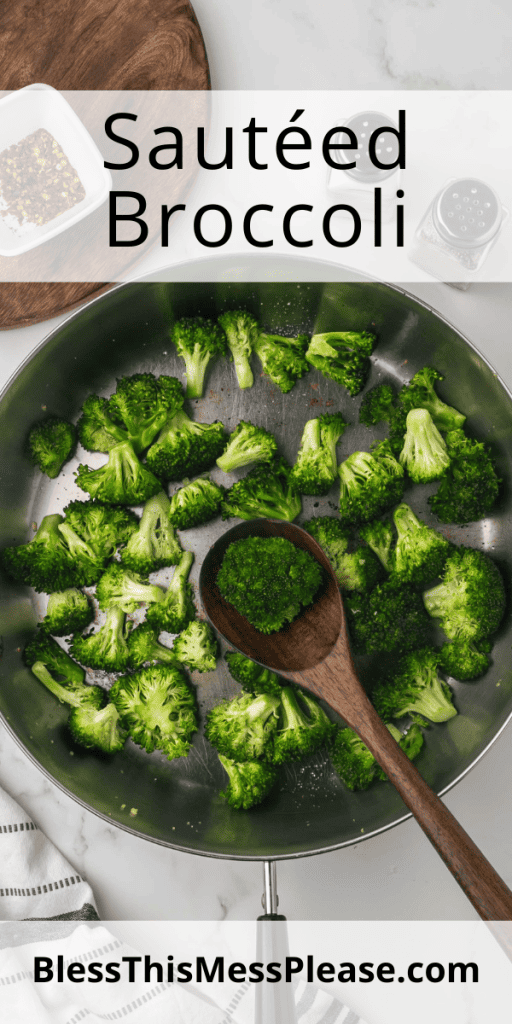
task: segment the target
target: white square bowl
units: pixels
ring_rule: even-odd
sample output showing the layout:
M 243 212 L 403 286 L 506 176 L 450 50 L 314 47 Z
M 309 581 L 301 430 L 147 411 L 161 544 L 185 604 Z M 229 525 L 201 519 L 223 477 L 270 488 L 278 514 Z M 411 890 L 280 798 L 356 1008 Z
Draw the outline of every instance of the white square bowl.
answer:
M 73 207 L 43 225 L 21 224 L 15 230 L 7 225 L 5 217 L 0 217 L 0 256 L 17 256 L 28 251 L 64 231 L 90 214 L 106 200 L 112 185 L 111 173 L 103 166 L 103 157 L 89 133 L 64 97 L 52 87 L 42 84 L 34 84 L 12 93 L 0 100 L 0 153 L 39 129 L 45 129 L 56 139 L 70 163 L 77 173 L 85 190 L 85 197 Z

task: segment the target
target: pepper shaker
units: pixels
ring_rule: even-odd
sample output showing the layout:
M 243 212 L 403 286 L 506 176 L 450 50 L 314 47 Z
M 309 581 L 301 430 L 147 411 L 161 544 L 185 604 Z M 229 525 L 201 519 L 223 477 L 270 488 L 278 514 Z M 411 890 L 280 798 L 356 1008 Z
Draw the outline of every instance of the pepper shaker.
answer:
M 373 164 L 370 158 L 368 147 L 370 138 L 375 131 L 380 129 L 382 133 L 379 137 L 375 149 L 376 155 L 381 163 L 395 164 L 399 155 L 399 141 L 395 133 L 398 129 L 396 123 L 387 115 L 374 111 L 364 111 L 353 116 L 344 122 L 343 128 L 350 129 L 357 138 L 358 149 L 332 149 L 332 158 L 340 167 L 331 170 L 328 181 L 328 190 L 335 195 L 340 203 L 344 202 L 355 207 L 363 220 L 370 220 L 374 217 L 375 187 L 381 188 L 382 222 L 388 221 L 396 214 L 396 191 L 401 187 L 401 170 L 395 165 L 383 170 Z M 347 143 L 347 133 L 340 131 L 333 139 L 333 144 Z M 344 165 L 356 162 L 356 167 L 346 169 Z M 384 129 L 394 129 L 391 132 Z

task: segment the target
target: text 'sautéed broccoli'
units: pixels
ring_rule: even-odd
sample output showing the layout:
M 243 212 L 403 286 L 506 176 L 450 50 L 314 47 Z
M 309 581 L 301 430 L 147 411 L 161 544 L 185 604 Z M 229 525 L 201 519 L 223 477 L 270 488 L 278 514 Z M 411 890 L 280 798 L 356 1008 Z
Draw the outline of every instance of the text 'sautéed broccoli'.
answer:
M 312 335 L 306 355 L 306 360 L 328 378 L 346 388 L 351 396 L 357 395 L 363 388 L 369 372 L 371 355 L 376 341 L 376 335 L 365 331 L 359 332 L 348 331 L 344 332 L 333 331 Z
M 347 425 L 341 413 L 323 415 L 307 421 L 303 431 L 300 448 L 294 465 L 291 472 L 292 483 L 302 495 L 324 495 L 329 491 L 337 476 L 337 463 L 336 446 Z

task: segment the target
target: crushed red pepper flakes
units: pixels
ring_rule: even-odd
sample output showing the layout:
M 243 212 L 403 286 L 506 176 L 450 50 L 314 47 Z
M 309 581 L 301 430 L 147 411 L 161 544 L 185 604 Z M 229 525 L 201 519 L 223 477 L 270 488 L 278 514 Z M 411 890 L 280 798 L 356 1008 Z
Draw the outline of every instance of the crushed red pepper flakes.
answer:
M 17 143 L 0 152 L 0 196 L 7 205 L 0 213 L 4 217 L 12 215 L 21 225 L 27 223 L 42 226 L 80 202 L 86 195 L 82 182 L 55 138 L 45 129 L 38 129 Z

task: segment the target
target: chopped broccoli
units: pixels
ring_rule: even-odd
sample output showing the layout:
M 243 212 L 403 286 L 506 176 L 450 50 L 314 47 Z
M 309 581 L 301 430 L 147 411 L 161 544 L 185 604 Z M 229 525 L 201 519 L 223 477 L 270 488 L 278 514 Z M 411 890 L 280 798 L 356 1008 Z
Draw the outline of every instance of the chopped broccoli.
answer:
M 322 580 L 322 568 L 309 553 L 298 548 L 285 538 L 250 536 L 229 544 L 216 579 L 222 597 L 230 604 L 260 632 L 268 634 L 278 631 L 288 622 L 293 621 L 305 606 L 311 604 Z
M 277 450 L 277 443 L 275 438 L 270 432 L 247 421 L 241 420 L 230 437 L 227 448 L 217 460 L 217 464 L 221 470 L 228 473 L 247 465 L 252 462 L 271 462 L 276 454 Z
M 252 694 L 269 693 L 280 696 L 283 688 L 278 675 L 270 670 L 265 668 L 238 652 L 228 651 L 225 655 L 225 659 L 232 677 L 239 683 L 244 691 Z
M 343 525 L 340 519 L 328 516 L 314 518 L 303 524 L 303 528 L 307 530 L 318 542 L 323 548 L 329 560 L 336 575 L 340 588 L 349 591 L 366 591 L 372 589 L 382 576 L 382 567 L 372 551 L 361 547 L 352 553 L 347 553 L 349 537 L 349 531 Z
M 92 704 L 73 708 L 69 716 L 68 725 L 75 741 L 82 746 L 91 749 L 96 749 L 108 754 L 114 753 L 122 749 L 129 732 L 121 726 L 119 714 L 114 704 L 109 702 L 102 708 L 95 708 Z
M 146 621 L 135 628 L 128 637 L 129 660 L 130 667 L 134 669 L 138 668 L 146 662 L 160 662 L 166 664 L 176 664 L 178 660 L 174 650 L 164 645 L 159 642 L 157 633 L 150 623 Z
M 310 370 L 305 355 L 309 340 L 307 335 L 301 334 L 295 337 L 286 337 L 281 335 L 259 332 L 254 345 L 254 349 L 262 364 L 264 371 L 283 393 L 288 393 L 299 379 L 300 379 Z
M 401 734 L 397 727 L 391 724 L 386 725 L 388 729 L 400 747 L 411 761 L 415 760 L 424 745 L 424 738 L 421 726 L 417 722 L 413 722 L 405 732 Z M 376 770 L 376 778 L 386 782 L 388 777 L 384 770 L 377 765 Z
M 341 482 L 340 497 L 340 516 L 345 523 L 358 525 L 372 520 L 402 499 L 404 487 L 404 471 L 393 455 L 388 441 L 383 441 L 373 447 L 372 452 L 355 451 L 338 467 Z
M 113 563 L 107 569 L 99 581 L 96 590 L 96 595 L 100 608 L 106 610 L 113 606 L 120 608 L 125 612 L 134 612 L 141 603 L 151 604 L 164 601 L 164 591 L 158 586 L 147 583 L 142 576 L 127 569 L 118 563 Z
M 146 620 L 157 632 L 166 631 L 173 633 L 180 633 L 189 622 L 195 618 L 196 611 L 192 598 L 192 593 L 188 577 L 194 558 L 193 552 L 184 551 L 181 560 L 175 570 L 169 586 L 161 602 L 151 604 L 147 610 Z
M 203 395 L 205 375 L 211 359 L 218 355 L 225 355 L 227 351 L 226 337 L 220 325 L 209 319 L 198 317 L 185 317 L 175 323 L 171 335 L 179 356 L 185 361 L 187 384 L 186 394 L 188 398 L 198 398 Z
M 146 575 L 160 568 L 176 564 L 180 561 L 182 550 L 170 520 L 170 503 L 166 494 L 162 491 L 145 502 L 138 530 L 131 535 L 126 546 L 121 553 L 121 560 L 124 566 L 141 574 Z
M 31 460 L 39 469 L 49 477 L 53 479 L 57 477 L 65 463 L 74 452 L 76 445 L 76 429 L 72 424 L 59 417 L 52 416 L 35 424 L 31 429 L 28 436 L 28 453 Z
M 77 707 L 89 704 L 98 708 L 103 705 L 105 694 L 101 687 L 88 685 L 85 681 L 85 670 L 72 659 L 53 637 L 40 630 L 26 646 L 23 653 L 24 661 L 38 679 L 62 702 Z
M 249 312 L 242 310 L 230 310 L 221 314 L 218 318 L 220 324 L 226 334 L 228 347 L 232 356 L 239 387 L 243 389 L 252 387 L 254 381 L 250 363 L 250 358 L 258 331 L 258 325 L 256 320 Z
M 90 493 L 92 497 L 108 504 L 131 505 L 140 505 L 161 490 L 161 482 L 140 462 L 130 442 L 122 442 L 110 449 L 108 462 L 98 469 L 94 470 L 82 464 L 78 467 L 76 482 L 81 489 Z
M 330 750 L 332 763 L 344 783 L 350 791 L 367 789 L 375 779 L 386 781 L 387 777 L 367 747 L 352 728 L 338 728 Z M 406 753 L 410 760 L 414 760 L 423 746 L 423 735 L 419 725 L 413 723 L 403 735 L 393 724 L 388 724 L 387 728 L 401 748 Z
M 484 674 L 488 669 L 491 663 L 490 652 L 493 644 L 487 640 L 481 640 L 476 644 L 470 641 L 456 641 L 444 643 L 439 650 L 439 664 L 443 672 L 460 681 L 473 680 Z
M 67 636 L 85 629 L 92 621 L 94 617 L 93 605 L 88 596 L 77 588 L 68 588 L 68 589 L 50 594 L 48 602 L 46 614 L 41 624 L 42 629 L 55 636 Z
M 499 492 L 501 481 L 497 474 L 489 448 L 484 444 L 467 438 L 462 430 L 454 430 L 445 435 L 450 465 L 440 484 L 437 493 L 428 499 L 433 512 L 442 522 L 464 524 L 484 518 L 492 511 Z
M 357 395 L 365 384 L 370 366 L 369 358 L 375 345 L 376 335 L 364 331 L 360 333 L 350 331 L 346 332 L 328 332 L 313 335 L 306 353 L 306 359 L 326 377 L 345 387 L 351 396 Z
M 16 583 L 33 587 L 36 591 L 49 593 L 94 584 L 101 574 L 104 561 L 82 541 L 60 515 L 56 514 L 44 517 L 33 539 L 25 544 L 5 548 L 2 552 L 2 563 L 5 570 Z
M 340 519 L 334 516 L 318 516 L 312 518 L 303 524 L 303 528 L 314 537 L 327 554 L 333 565 L 344 556 L 349 546 L 350 530 L 344 525 Z
M 245 693 L 228 701 L 223 702 L 213 708 L 207 716 L 205 731 L 206 737 L 221 754 L 232 759 L 238 763 L 249 761 L 272 760 L 274 738 L 278 724 L 280 697 L 270 693 L 254 694 Z
M 222 504 L 222 519 L 236 517 L 247 520 L 258 518 L 272 518 L 291 521 L 299 515 L 302 507 L 300 496 L 295 489 L 290 478 L 291 471 L 284 459 L 280 458 L 269 464 L 256 465 L 243 479 L 237 481 L 227 492 Z
M 419 408 L 426 409 L 430 414 L 438 430 L 446 432 L 460 428 L 467 418 L 453 408 L 442 401 L 435 392 L 434 385 L 435 380 L 443 381 L 443 375 L 433 368 L 427 366 L 416 373 L 408 384 L 401 389 L 399 396 L 399 404 L 405 412 Z
M 218 644 L 212 628 L 206 621 L 195 620 L 190 622 L 177 638 L 174 643 L 172 650 L 177 660 L 186 665 L 189 669 L 201 672 L 206 672 L 215 670 L 218 653 Z
M 292 467 L 290 479 L 300 493 L 310 495 L 325 495 L 329 490 L 337 477 L 337 465 L 336 446 L 347 425 L 342 415 L 338 414 L 326 414 L 306 422 L 302 436 L 301 445 L 294 466 Z
M 227 435 L 222 423 L 217 421 L 211 424 L 196 422 L 190 419 L 184 411 L 180 410 L 165 423 L 160 433 L 147 453 L 146 460 L 149 469 L 162 480 L 175 481 L 193 477 L 211 468 L 215 463 L 216 458 L 223 452 L 227 442 Z
M 277 780 L 277 770 L 269 764 L 258 762 L 249 762 L 237 763 L 233 760 L 219 754 L 219 759 L 228 776 L 228 786 L 220 793 L 232 808 L 247 810 L 263 802 L 274 786 Z
M 379 559 L 385 571 L 389 573 L 393 571 L 394 565 L 394 550 L 395 532 L 390 522 L 378 520 L 373 522 L 362 525 L 359 530 L 360 535 Z
M 464 641 L 478 641 L 491 635 L 499 627 L 505 608 L 505 596 L 503 580 L 498 568 L 489 556 L 478 550 L 461 546 L 454 551 L 446 561 L 441 583 L 423 594 L 423 598 L 428 614 L 439 620 L 441 627 L 449 639 Z
M 195 696 L 183 673 L 175 666 L 158 664 L 142 668 L 130 675 L 118 677 L 110 691 L 110 698 L 119 712 L 122 726 L 127 729 L 132 739 L 150 754 L 155 750 L 163 751 L 169 760 L 188 754 L 197 725 L 197 713 Z
M 108 399 L 94 395 L 89 395 L 82 406 L 82 413 L 77 425 L 77 431 L 80 442 L 86 450 L 107 453 L 118 444 L 129 440 L 127 431 L 116 423 L 110 415 Z
M 394 412 L 396 397 L 395 391 L 391 385 L 386 383 L 380 383 L 369 390 L 363 397 L 359 412 L 359 422 L 367 426 L 372 426 L 382 421 L 390 421 Z
M 406 431 L 403 448 L 399 457 L 400 464 L 405 468 L 414 483 L 426 483 L 440 478 L 446 471 L 450 463 L 446 444 L 434 423 L 430 414 L 425 408 L 415 408 L 408 413 L 406 423 Z
M 282 687 L 278 726 L 274 738 L 272 760 L 275 765 L 301 759 L 313 753 L 326 744 L 331 737 L 335 727 L 318 703 L 310 694 L 289 686 Z
M 392 514 L 398 535 L 394 555 L 394 573 L 400 582 L 421 585 L 440 576 L 446 560 L 453 548 L 452 544 L 436 531 L 420 521 L 409 506 L 403 502 Z
M 108 403 L 108 413 L 116 423 L 126 432 L 127 440 L 130 441 L 136 454 L 142 453 L 152 442 L 163 426 L 169 416 L 173 416 L 183 405 L 184 397 L 181 383 L 177 378 L 163 375 L 157 378 L 150 372 L 135 374 L 118 379 L 116 391 L 111 397 Z
M 424 646 L 430 639 L 430 625 L 420 594 L 411 587 L 391 578 L 376 585 L 369 595 L 351 595 L 343 600 L 351 637 L 356 647 L 366 653 L 393 651 L 404 652 Z
M 107 607 L 105 622 L 96 633 L 90 633 L 84 636 L 78 634 L 74 636 L 70 648 L 72 655 L 82 664 L 92 668 L 112 672 L 124 671 L 128 666 L 130 658 L 130 653 L 127 641 L 129 627 L 125 622 L 125 613 L 119 606 Z
M 385 721 L 410 715 L 420 724 L 428 724 L 425 719 L 432 722 L 444 722 L 458 714 L 452 702 L 452 692 L 448 684 L 438 676 L 439 656 L 433 648 L 427 647 L 412 651 L 401 660 L 396 670 L 386 679 L 377 684 L 372 693 L 372 701 L 378 713 Z
M 73 500 L 63 510 L 65 521 L 86 544 L 106 561 L 112 556 L 120 545 L 125 544 L 138 527 L 138 517 L 127 507 L 106 505 L 96 500 L 81 501 Z
M 208 478 L 201 477 L 180 488 L 172 495 L 170 503 L 170 522 L 177 528 L 182 530 L 195 527 L 215 518 L 220 514 L 221 507 L 225 492 L 224 488 Z

